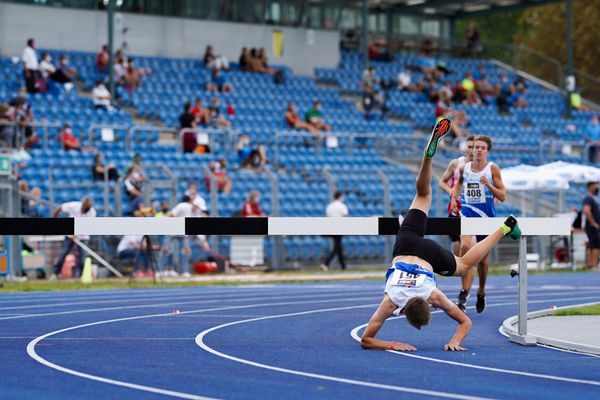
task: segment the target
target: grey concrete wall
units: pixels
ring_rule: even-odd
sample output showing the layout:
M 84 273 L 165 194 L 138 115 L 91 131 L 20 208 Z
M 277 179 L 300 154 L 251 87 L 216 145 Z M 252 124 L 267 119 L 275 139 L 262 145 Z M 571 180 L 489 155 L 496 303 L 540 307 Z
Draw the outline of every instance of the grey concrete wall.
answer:
M 207 44 L 213 44 L 217 54 L 222 54 L 237 62 L 241 47 L 265 47 L 269 54 L 270 63 L 290 66 L 296 74 L 313 75 L 315 67 L 336 67 L 339 61 L 339 33 L 332 31 L 311 30 L 269 26 L 196 20 L 181 18 L 146 16 L 117 12 L 115 24 L 115 43 L 118 47 L 125 40 L 130 54 L 187 58 L 201 58 Z M 49 7 L 0 3 L 0 52 L 7 56 L 20 56 L 27 38 L 34 37 L 39 48 L 62 49 L 97 52 L 107 40 L 107 25 L 106 12 L 55 8 Z M 273 30 L 281 30 L 284 36 L 284 55 L 280 58 L 274 58 L 272 51 L 273 42 L 272 35 Z M 129 28 L 125 36 L 120 31 L 125 27 Z

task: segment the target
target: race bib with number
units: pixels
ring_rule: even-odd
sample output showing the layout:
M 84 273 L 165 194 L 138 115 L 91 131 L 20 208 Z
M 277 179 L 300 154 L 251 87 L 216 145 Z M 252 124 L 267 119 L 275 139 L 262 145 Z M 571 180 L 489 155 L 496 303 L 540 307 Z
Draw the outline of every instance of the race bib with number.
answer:
M 476 183 L 467 183 L 465 190 L 465 197 L 466 203 L 471 204 L 478 204 L 486 202 L 486 197 L 485 186 L 478 182 Z
M 423 285 L 427 276 L 424 274 L 417 274 L 411 273 L 396 269 L 392 275 L 389 282 L 393 285 L 407 287 L 418 287 Z

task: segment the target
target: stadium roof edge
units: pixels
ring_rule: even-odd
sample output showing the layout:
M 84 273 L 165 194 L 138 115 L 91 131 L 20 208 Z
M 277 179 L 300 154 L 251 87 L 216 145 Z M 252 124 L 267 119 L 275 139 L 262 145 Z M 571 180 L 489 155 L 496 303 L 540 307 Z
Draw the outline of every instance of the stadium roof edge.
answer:
M 378 9 L 382 12 L 393 10 L 405 14 L 458 19 L 511 11 L 552 3 L 560 2 L 565 0 L 472 0 L 468 1 L 460 0 L 368 0 L 370 9 Z M 363 1 L 351 1 L 358 5 Z

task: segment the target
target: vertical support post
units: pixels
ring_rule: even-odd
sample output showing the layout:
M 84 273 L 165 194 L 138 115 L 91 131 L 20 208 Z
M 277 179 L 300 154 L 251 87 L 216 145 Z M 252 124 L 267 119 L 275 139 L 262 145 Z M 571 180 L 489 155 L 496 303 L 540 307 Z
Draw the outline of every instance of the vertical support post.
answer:
M 518 325 L 518 333 L 523 336 L 527 335 L 527 273 L 528 275 L 527 266 L 527 240 L 526 236 L 522 236 L 519 241 L 519 286 L 518 284 L 519 294 L 518 302 L 519 306 Z
M 114 98 L 115 94 L 114 91 L 115 87 L 114 78 L 114 70 L 113 66 L 114 60 L 114 4 L 115 0 L 108 0 L 107 14 L 108 30 L 109 61 L 109 91 Z
M 519 256 L 518 269 L 519 283 L 518 288 L 519 292 L 518 297 L 519 310 L 518 319 L 518 334 L 510 334 L 510 340 L 521 345 L 533 346 L 537 344 L 537 338 L 527 334 L 527 255 L 527 241 L 526 236 L 521 236 L 519 243 Z
M 572 114 L 572 105 L 571 96 L 575 89 L 575 79 L 573 73 L 573 0 L 566 0 L 567 18 L 566 17 L 567 29 L 567 36 L 566 40 L 567 54 L 567 75 L 566 80 L 567 112 L 567 116 L 570 118 Z
M 365 69 L 368 64 L 368 19 L 369 15 L 368 0 L 362 0 L 362 25 L 361 44 L 361 48 L 363 55 L 363 65 Z

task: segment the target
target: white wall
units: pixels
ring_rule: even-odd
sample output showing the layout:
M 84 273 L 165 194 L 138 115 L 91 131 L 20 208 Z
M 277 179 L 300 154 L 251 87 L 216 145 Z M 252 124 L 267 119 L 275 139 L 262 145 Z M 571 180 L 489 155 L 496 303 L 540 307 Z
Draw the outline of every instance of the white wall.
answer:
M 119 46 L 126 39 L 130 54 L 187 58 L 202 58 L 206 44 L 212 44 L 217 54 L 222 54 L 234 61 L 238 60 L 241 47 L 264 47 L 268 50 L 270 63 L 290 66 L 296 74 L 314 75 L 314 67 L 336 67 L 339 61 L 339 32 L 277 27 L 272 26 L 206 21 L 182 18 L 147 16 L 133 14 L 117 13 L 115 24 L 115 45 Z M 59 49 L 97 52 L 107 40 L 107 25 L 106 12 L 56 8 L 52 7 L 0 3 L 0 52 L 7 56 L 20 55 L 27 39 L 31 37 L 35 38 L 39 48 Z M 272 30 L 282 30 L 284 37 L 284 56 L 276 60 L 272 54 Z M 125 36 L 120 33 L 123 27 L 130 28 Z M 311 44 L 307 37 L 315 38 Z

